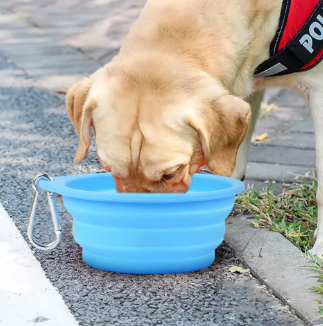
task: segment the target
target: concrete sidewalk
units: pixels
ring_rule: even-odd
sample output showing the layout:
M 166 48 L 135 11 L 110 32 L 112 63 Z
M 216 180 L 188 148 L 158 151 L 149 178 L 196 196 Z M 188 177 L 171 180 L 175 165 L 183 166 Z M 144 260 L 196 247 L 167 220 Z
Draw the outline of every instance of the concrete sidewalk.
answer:
M 89 1 L 69 0 L 49 0 L 45 2 L 34 0 L 12 0 L 0 4 L 0 180 L 1 202 L 25 238 L 27 214 L 31 200 L 30 180 L 39 172 L 47 172 L 53 175 L 96 172 L 100 170 L 94 151 L 80 166 L 72 163 L 77 141 L 74 130 L 68 119 L 64 103 L 65 96 L 54 93 L 56 89 L 67 88 L 84 76 L 88 75 L 112 58 L 117 52 L 124 37 L 144 4 L 145 0 L 97 0 Z M 240 264 L 226 244 L 219 249 L 216 263 L 204 271 L 176 276 L 124 276 L 93 270 L 82 263 L 80 251 L 69 235 L 68 215 L 61 205 L 59 209 L 64 228 L 64 238 L 58 249 L 50 253 L 34 252 L 53 285 L 57 287 L 65 302 L 81 325 L 188 325 L 218 326 L 239 325 L 304 325 L 302 321 L 295 318 L 278 299 L 267 293 L 251 275 L 232 275 L 228 270 L 231 266 Z M 265 101 L 269 104 L 274 103 L 278 107 L 259 119 L 254 136 L 267 132 L 270 138 L 260 144 L 253 142 L 247 171 L 247 183 L 263 185 L 268 180 L 292 182 L 295 174 L 302 174 L 315 170 L 314 135 L 309 112 L 301 97 L 291 90 L 272 89 L 267 91 Z M 37 221 L 38 236 L 48 238 L 49 222 Z M 47 212 L 46 206 L 41 206 L 42 211 Z
M 273 181 L 280 182 L 293 182 L 295 175 L 303 175 L 308 172 L 315 172 L 315 145 L 314 128 L 311 119 L 309 110 L 304 100 L 299 94 L 292 90 L 278 89 L 267 89 L 265 96 L 265 104 L 274 104 L 274 108 L 266 115 L 264 115 L 259 119 L 255 129 L 254 138 L 265 132 L 269 135 L 268 139 L 260 143 L 253 141 L 251 146 L 247 168 L 247 183 Z

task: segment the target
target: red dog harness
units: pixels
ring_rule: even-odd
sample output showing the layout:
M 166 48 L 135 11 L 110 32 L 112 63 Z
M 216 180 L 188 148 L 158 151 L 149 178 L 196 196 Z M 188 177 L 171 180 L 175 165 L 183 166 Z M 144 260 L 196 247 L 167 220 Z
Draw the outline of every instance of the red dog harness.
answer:
M 323 58 L 323 0 L 283 0 L 282 8 L 279 23 L 275 37 L 270 46 L 270 58 L 263 63 L 256 69 L 255 76 L 262 77 L 279 76 L 308 70 L 316 66 Z

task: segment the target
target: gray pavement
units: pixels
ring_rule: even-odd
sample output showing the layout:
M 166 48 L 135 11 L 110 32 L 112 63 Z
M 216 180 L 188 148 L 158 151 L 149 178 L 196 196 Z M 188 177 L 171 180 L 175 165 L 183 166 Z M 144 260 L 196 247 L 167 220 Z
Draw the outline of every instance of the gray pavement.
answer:
M 27 218 L 32 196 L 30 182 L 39 171 L 55 175 L 99 172 L 100 168 L 93 150 L 82 164 L 74 164 L 73 159 L 77 143 L 75 132 L 67 116 L 63 95 L 54 94 L 56 88 L 67 88 L 82 77 L 91 73 L 114 56 L 128 30 L 144 4 L 145 0 L 102 0 L 90 1 L 64 0 L 51 0 L 44 2 L 33 0 L 12 0 L 0 2 L 0 200 L 25 238 Z M 35 251 L 35 255 L 40 262 L 50 280 L 62 295 L 66 303 L 81 325 L 280 325 L 304 325 L 281 306 L 281 302 L 261 288 L 257 280 L 249 275 L 232 275 L 228 270 L 230 266 L 240 264 L 233 252 L 224 245 L 217 252 L 216 262 L 209 268 L 199 272 L 173 276 L 141 276 L 112 274 L 95 270 L 82 263 L 81 252 L 69 234 L 69 217 L 60 201 L 59 210 L 64 230 L 63 240 L 57 249 L 48 253 Z M 247 172 L 247 184 L 263 185 L 268 180 L 292 182 L 295 174 L 303 174 L 314 169 L 314 135 L 309 113 L 303 100 L 298 94 L 290 90 L 272 89 L 266 93 L 266 103 L 277 103 L 277 108 L 258 120 L 255 136 L 265 132 L 269 134 L 269 139 L 261 143 L 253 142 Z M 38 211 L 44 219 L 37 221 L 36 235 L 44 241 L 50 238 L 50 227 L 47 207 L 43 202 Z
M 253 185 L 260 187 L 265 186 L 264 182 L 273 181 L 279 183 L 276 187 L 278 191 L 281 190 L 281 183 L 289 183 L 295 181 L 295 175 L 304 175 L 309 172 L 315 172 L 315 145 L 314 128 L 311 119 L 309 110 L 304 100 L 299 94 L 292 90 L 278 89 L 270 89 L 266 91 L 265 99 L 265 103 L 275 105 L 274 109 L 266 115 L 261 116 L 258 120 L 254 134 L 254 138 L 251 145 L 246 176 L 246 184 Z M 259 143 L 255 141 L 255 138 L 265 132 L 268 133 L 268 139 Z

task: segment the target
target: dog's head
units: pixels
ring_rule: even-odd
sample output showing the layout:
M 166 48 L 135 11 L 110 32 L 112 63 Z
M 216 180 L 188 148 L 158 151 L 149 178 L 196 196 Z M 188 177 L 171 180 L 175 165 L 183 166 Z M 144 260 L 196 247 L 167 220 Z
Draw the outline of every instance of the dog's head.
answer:
M 197 172 L 202 165 L 206 164 L 213 174 L 231 176 L 235 167 L 237 151 L 248 129 L 251 115 L 249 104 L 238 98 L 230 95 L 211 77 L 198 73 L 193 74 L 178 66 L 166 72 L 163 65 L 153 66 L 147 64 L 127 66 L 107 66 L 99 70 L 89 78 L 85 78 L 70 88 L 67 95 L 67 105 L 70 118 L 79 136 L 79 144 L 74 162 L 81 162 L 87 154 L 91 144 L 91 128 L 93 128 L 96 141 L 97 153 L 102 166 L 107 171 L 112 171 L 119 192 L 185 192 L 189 187 L 192 175 Z

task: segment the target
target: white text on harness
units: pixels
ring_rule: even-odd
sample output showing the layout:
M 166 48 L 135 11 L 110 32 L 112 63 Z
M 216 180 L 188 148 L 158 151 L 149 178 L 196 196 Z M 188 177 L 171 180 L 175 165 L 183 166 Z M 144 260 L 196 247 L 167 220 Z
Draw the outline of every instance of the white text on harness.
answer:
M 313 45 L 313 38 L 317 40 L 323 40 L 323 18 L 320 14 L 319 16 L 318 14 L 317 19 L 320 22 L 314 22 L 310 25 L 309 30 L 309 34 L 306 34 L 299 40 L 300 44 L 304 46 L 308 52 L 312 53 L 314 52 Z

